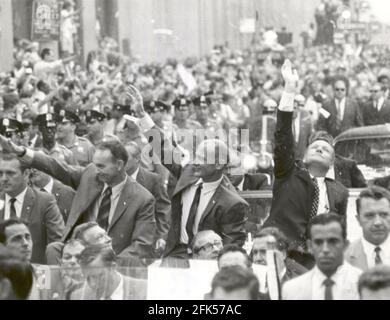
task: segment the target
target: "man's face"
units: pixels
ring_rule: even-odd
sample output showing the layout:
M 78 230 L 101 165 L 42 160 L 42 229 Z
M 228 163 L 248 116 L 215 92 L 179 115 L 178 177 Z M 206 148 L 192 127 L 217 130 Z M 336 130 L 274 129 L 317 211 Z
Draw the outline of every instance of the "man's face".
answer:
M 333 164 L 334 160 L 334 150 L 333 148 L 330 144 L 325 141 L 321 140 L 318 140 L 314 142 L 307 148 L 306 154 L 305 161 L 307 164 L 317 163 L 315 164 L 320 164 L 325 167 L 329 167 Z
M 232 184 L 236 187 L 241 183 L 244 178 L 244 171 L 240 165 L 237 165 L 235 166 L 232 165 L 228 167 L 226 171 L 226 175 Z
M 161 124 L 161 123 L 163 120 L 163 113 L 160 111 L 156 111 L 158 112 L 152 112 L 150 115 L 153 121 L 157 124 Z
M 79 242 L 75 242 L 64 246 L 61 260 L 60 264 L 62 268 L 62 277 L 67 277 L 77 282 L 81 282 L 83 280 L 83 276 L 79 261 L 80 256 L 85 247 Z
M 87 123 L 87 127 L 89 134 L 94 135 L 98 134 L 101 132 L 102 132 L 103 127 L 103 123 L 100 122 L 96 119 L 89 119 Z
M 381 79 L 380 83 L 382 87 L 383 90 L 385 91 L 389 89 L 390 87 L 390 78 L 385 77 Z
M 373 291 L 367 288 L 363 288 L 361 292 L 361 300 L 390 300 L 390 287 L 389 287 L 382 289 Z
M 175 117 L 178 121 L 182 122 L 186 121 L 189 117 L 189 111 L 188 109 L 185 109 L 181 110 L 176 110 L 175 113 Z
M 241 288 L 230 291 L 229 292 L 220 287 L 216 287 L 214 291 L 212 297 L 213 300 L 251 300 L 251 295 L 249 289 L 250 288 Z
M 96 151 L 93 157 L 93 162 L 97 169 L 98 173 L 97 175 L 99 180 L 105 183 L 109 184 L 117 177 L 121 170 L 121 169 L 117 162 L 114 163 L 114 160 L 110 151 L 108 150 L 96 150 Z
M 374 85 L 370 90 L 371 96 L 374 101 L 378 101 L 383 95 L 384 91 L 383 93 L 381 86 L 378 84 L 376 85 Z
M 220 236 L 214 233 L 211 233 L 211 232 L 206 234 L 197 241 L 196 246 L 196 247 L 198 251 L 196 254 L 197 259 L 206 260 L 213 260 L 217 259 L 219 253 L 223 246 L 222 240 Z
M 47 53 L 49 54 L 46 54 L 44 60 L 48 62 L 50 62 L 54 61 L 54 56 L 52 51 L 51 50 Z
M 215 175 L 215 174 L 218 169 L 222 169 L 223 168 L 219 165 L 215 163 L 219 161 L 220 160 L 216 158 L 215 154 L 207 154 L 207 152 L 204 152 L 204 149 L 200 147 L 196 152 L 194 161 L 193 170 L 193 175 L 196 177 L 204 179 L 204 180 L 211 176 Z
M 221 256 L 219 260 L 219 269 L 223 268 L 224 267 L 236 266 L 240 266 L 246 269 L 248 268 L 247 263 L 247 258 L 242 252 L 236 251 L 234 252 L 228 252 Z
M 50 176 L 40 171 L 35 169 L 31 169 L 30 174 L 30 179 L 31 183 L 39 188 L 41 188 L 45 187 L 48 183 L 50 179 Z
M 5 229 L 6 241 L 6 247 L 19 253 L 23 256 L 24 260 L 28 262 L 31 260 L 32 250 L 33 244 L 30 232 L 27 227 L 23 224 L 16 224 L 9 226 Z
M 338 81 L 335 83 L 334 90 L 334 94 L 336 98 L 340 100 L 346 97 L 346 84 L 342 81 Z
M 381 245 L 387 238 L 389 234 L 390 228 L 390 205 L 389 201 L 385 198 L 378 200 L 370 198 L 362 198 L 360 204 L 360 211 L 357 217 L 359 223 L 363 231 L 363 235 L 366 240 L 374 245 Z
M 112 241 L 112 239 L 110 238 L 105 230 L 98 226 L 95 226 L 85 231 L 83 237 L 84 241 L 90 245 L 99 245 L 103 244 L 107 245 L 111 245 Z
M 20 194 L 27 186 L 27 182 L 28 180 L 29 174 L 28 170 L 22 172 L 20 164 L 18 160 L 15 159 L 11 160 L 0 160 L 0 189 L 11 196 L 16 196 Z
M 263 265 L 267 265 L 267 248 L 268 250 L 267 241 L 267 237 L 261 237 L 263 238 L 258 238 L 254 239 L 252 250 L 253 259 L 253 263 Z
M 209 110 L 208 106 L 201 105 L 203 106 L 195 106 L 195 109 L 197 120 L 203 123 L 208 121 Z
M 64 122 L 62 122 L 58 124 L 57 129 L 57 138 L 60 139 L 64 139 L 66 138 L 75 132 L 76 127 L 72 122 L 68 121 Z
M 130 151 L 129 153 L 128 151 L 129 157 L 129 159 L 127 164 L 126 169 L 127 172 L 132 174 L 133 173 L 138 169 L 140 164 L 140 160 L 135 158 Z
M 56 136 L 56 127 L 50 127 L 42 126 L 40 127 L 40 131 L 42 134 L 42 138 L 45 143 L 51 143 L 55 142 Z
M 311 236 L 310 247 L 315 259 L 317 267 L 326 275 L 330 276 L 334 274 L 339 266 L 343 265 L 343 255 L 345 247 L 345 240 L 342 235 L 342 228 L 338 222 L 332 222 L 325 225 L 314 225 L 311 229 Z
M 83 273 L 89 287 L 95 292 L 96 292 L 97 298 L 105 298 L 106 293 L 109 286 L 110 276 L 113 271 L 113 267 L 106 267 L 104 263 L 99 256 L 87 266 L 83 268 Z

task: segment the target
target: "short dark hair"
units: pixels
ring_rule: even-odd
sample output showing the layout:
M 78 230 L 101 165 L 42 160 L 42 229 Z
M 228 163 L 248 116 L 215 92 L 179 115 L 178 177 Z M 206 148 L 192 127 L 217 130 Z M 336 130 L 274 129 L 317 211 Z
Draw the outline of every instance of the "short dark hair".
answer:
M 9 220 L 2 221 L 0 224 L 0 244 L 5 244 L 7 240 L 5 232 L 7 228 L 14 225 L 18 225 L 22 224 L 26 226 L 29 230 L 28 224 L 27 222 L 21 219 L 7 219 Z
M 5 161 L 11 161 L 15 160 L 19 163 L 22 174 L 23 173 L 28 169 L 30 169 L 30 167 L 23 162 L 21 160 L 18 156 L 12 153 L 2 152 L 0 152 L 0 160 Z
M 84 245 L 88 245 L 85 241 L 84 235 L 86 231 L 94 227 L 100 226 L 95 222 L 86 222 L 74 228 L 73 233 L 71 239 L 80 240 Z
M 31 265 L 23 260 L 21 256 L 3 246 L 0 246 L 0 280 L 4 279 L 8 279 L 11 283 L 14 295 L 19 299 L 26 300 L 30 293 L 32 287 L 33 281 L 33 273 Z
M 259 232 L 254 235 L 253 240 L 257 238 L 262 238 L 270 236 L 272 236 L 276 239 L 277 249 L 281 251 L 287 251 L 289 247 L 289 242 L 286 236 L 279 228 L 273 227 L 268 227 L 260 230 Z
M 335 213 L 328 213 L 326 214 L 321 214 L 316 216 L 312 219 L 310 221 L 308 225 L 307 232 L 308 230 L 307 235 L 310 240 L 311 238 L 311 232 L 312 228 L 316 225 L 327 225 L 333 222 L 335 222 L 339 223 L 342 229 L 342 236 L 345 241 L 347 238 L 346 222 L 344 217 L 339 215 Z
M 358 290 L 361 295 L 363 289 L 365 288 L 371 291 L 377 291 L 388 288 L 390 287 L 390 266 L 380 265 L 366 271 L 360 276 L 358 284 Z
M 381 74 L 383 75 L 379 75 L 377 79 L 378 82 L 380 82 L 384 79 L 386 79 L 390 80 L 390 76 L 386 74 Z
M 88 246 L 82 251 L 80 258 L 80 264 L 82 267 L 86 267 L 86 266 L 99 257 L 100 257 L 103 262 L 105 267 L 110 267 L 114 265 L 116 261 L 116 255 L 114 251 L 111 246 L 100 244 L 98 245 L 94 245 Z
M 248 288 L 249 290 L 251 300 L 257 300 L 259 292 L 259 280 L 250 269 L 246 269 L 240 266 L 232 266 L 230 267 L 222 268 L 214 277 L 212 281 L 212 285 L 211 294 L 213 295 L 217 288 L 221 288 L 227 292 L 231 292 L 238 289 Z
M 218 257 L 218 265 L 219 267 L 219 263 L 222 256 L 229 252 L 240 252 L 245 256 L 247 261 L 246 264 L 248 268 L 251 268 L 252 266 L 252 260 L 245 250 L 241 247 L 235 244 L 230 244 L 225 246 L 224 246 L 222 250 L 219 252 Z
M 358 215 L 360 214 L 361 204 L 362 199 L 365 198 L 369 198 L 377 200 L 380 200 L 384 198 L 388 200 L 390 204 L 390 193 L 387 189 L 377 186 L 374 185 L 369 187 L 365 189 L 360 193 L 358 198 L 356 200 L 356 210 Z
M 98 145 L 97 149 L 100 150 L 109 150 L 113 156 L 114 160 L 122 160 L 126 166 L 129 158 L 127 151 L 125 147 L 120 141 L 114 140 L 108 140 Z
M 49 48 L 44 48 L 43 50 L 42 48 L 41 54 L 41 56 L 40 54 L 42 60 L 44 60 L 47 54 L 48 56 L 51 52 L 51 49 Z

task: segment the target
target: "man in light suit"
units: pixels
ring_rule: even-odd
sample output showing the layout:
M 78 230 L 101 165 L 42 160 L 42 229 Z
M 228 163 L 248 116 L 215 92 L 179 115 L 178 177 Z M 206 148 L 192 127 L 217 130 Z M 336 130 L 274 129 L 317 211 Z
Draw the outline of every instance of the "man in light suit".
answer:
M 7 139 L 0 135 L 0 142 L 3 148 L 20 156 L 24 162 L 29 163 L 31 167 L 44 172 L 50 175 L 76 190 L 77 192 L 73 202 L 61 242 L 65 242 L 71 235 L 74 228 L 79 224 L 90 221 L 97 221 L 100 226 L 107 231 L 109 236 L 113 239 L 112 245 L 115 252 L 124 258 L 140 257 L 138 258 L 150 257 L 152 243 L 155 235 L 154 200 L 152 195 L 145 189 L 126 175 L 126 167 L 128 156 L 126 149 L 119 141 L 108 141 L 101 144 L 95 153 L 92 164 L 85 168 L 69 166 L 57 160 L 42 153 L 33 151 L 24 147 L 17 146 Z
M 321 214 L 312 219 L 310 226 L 308 230 L 310 240 L 309 243 L 315 259 L 316 265 L 312 270 L 300 276 L 285 283 L 282 289 L 282 294 L 283 300 L 358 300 L 359 297 L 357 284 L 362 271 L 345 262 L 343 254 L 346 246 L 346 227 L 344 219 L 338 215 L 334 214 Z
M 100 245 L 96 245 L 85 248 L 82 252 L 80 258 L 80 262 L 86 281 L 82 288 L 74 292 L 71 296 L 71 300 L 146 300 L 147 292 L 147 281 L 128 277 L 121 274 L 116 270 L 116 257 L 115 253 L 110 246 Z
M 43 192 L 53 195 L 56 199 L 57 205 L 60 210 L 65 223 L 66 224 L 70 211 L 75 194 L 75 191 L 71 188 L 54 179 L 48 175 L 35 169 L 31 169 L 30 180 L 33 185 L 38 189 Z
M 320 116 L 318 122 L 318 130 L 325 130 L 335 138 L 341 133 L 351 128 L 363 126 L 363 122 L 361 112 L 357 102 L 347 96 L 348 88 L 348 80 L 344 78 L 336 78 L 334 82 L 334 99 L 326 102 L 320 112 Z
M 31 261 L 34 263 L 44 264 L 46 260 L 45 257 L 46 246 L 52 242 L 59 241 L 63 235 L 64 229 L 64 222 L 55 200 L 53 196 L 30 188 L 27 184 L 29 176 L 29 170 L 27 166 L 23 165 L 18 157 L 13 154 L 0 154 L 0 183 L 5 194 L 2 198 L 3 207 L 0 210 L 0 221 L 17 218 L 26 220 L 32 236 L 32 240 L 34 244 Z
M 354 266 L 364 271 L 377 265 L 385 264 L 390 265 L 390 239 L 389 235 L 390 229 L 390 192 L 383 188 L 377 186 L 373 186 L 361 192 L 356 202 L 357 214 L 357 220 L 362 228 L 363 234 L 362 238 L 350 244 L 349 248 L 346 250 L 345 257 L 348 262 Z
M 152 194 L 156 201 L 155 210 L 156 228 L 157 226 L 156 235 L 155 248 L 158 253 L 165 250 L 166 241 L 170 225 L 171 213 L 171 203 L 168 197 L 167 191 L 163 184 L 161 177 L 157 174 L 149 171 L 141 166 L 140 167 L 141 159 L 141 155 L 142 151 L 135 142 L 131 142 L 125 146 L 127 151 L 128 151 L 129 159 L 127 166 L 127 174 L 131 177 Z

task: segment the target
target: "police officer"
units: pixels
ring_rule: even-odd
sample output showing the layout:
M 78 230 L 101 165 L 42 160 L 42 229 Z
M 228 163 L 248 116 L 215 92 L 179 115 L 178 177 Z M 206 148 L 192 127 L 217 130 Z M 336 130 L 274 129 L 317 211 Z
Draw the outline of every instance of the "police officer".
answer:
M 0 133 L 8 138 L 10 138 L 14 143 L 19 145 L 21 142 L 21 134 L 23 130 L 23 124 L 18 121 L 14 119 L 10 118 L 2 118 L 4 119 L 0 119 Z
M 93 110 L 87 110 L 85 113 L 85 119 L 87 126 L 88 134 L 85 136 L 95 147 L 101 143 L 111 139 L 119 140 L 116 136 L 104 132 L 104 128 L 106 123 L 106 115 L 100 112 Z
M 56 141 L 57 122 L 59 122 L 59 118 L 57 114 L 53 113 L 48 113 L 37 116 L 36 121 L 39 131 L 42 135 L 42 139 L 40 144 L 36 145 L 37 148 L 41 148 L 42 151 L 51 156 L 70 165 L 79 165 L 75 157 L 71 151 L 64 146 L 60 144 Z
M 62 144 L 70 150 L 73 154 L 78 162 L 80 166 L 85 166 L 89 165 L 92 161 L 95 149 L 91 142 L 87 139 L 82 137 L 78 137 L 75 133 L 77 123 L 80 123 L 80 118 L 74 112 L 67 110 L 60 110 L 58 114 L 57 137 L 57 141 Z

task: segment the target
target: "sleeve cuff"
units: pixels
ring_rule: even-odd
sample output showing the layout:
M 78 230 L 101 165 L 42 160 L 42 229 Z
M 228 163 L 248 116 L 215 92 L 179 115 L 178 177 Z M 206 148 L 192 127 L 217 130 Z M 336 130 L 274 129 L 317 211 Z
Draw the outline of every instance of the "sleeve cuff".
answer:
M 34 161 L 33 160 L 35 153 L 33 150 L 26 148 L 26 153 L 22 158 L 22 160 L 26 163 L 30 164 Z
M 143 118 L 140 119 L 138 125 L 143 133 L 147 132 L 147 131 L 152 129 L 155 125 L 154 121 L 151 118 L 147 113 Z
M 293 93 L 289 93 L 284 91 L 281 98 L 278 109 L 281 111 L 288 112 L 293 112 L 294 110 L 294 104 L 295 94 Z

